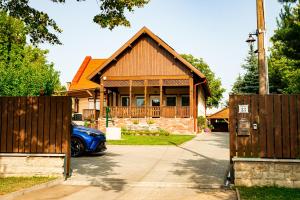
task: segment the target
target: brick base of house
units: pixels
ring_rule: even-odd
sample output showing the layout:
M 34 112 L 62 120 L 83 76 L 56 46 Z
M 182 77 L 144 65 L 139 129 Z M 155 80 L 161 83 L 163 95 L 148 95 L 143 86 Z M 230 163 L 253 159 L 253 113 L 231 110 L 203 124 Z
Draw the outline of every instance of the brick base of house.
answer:
M 194 129 L 194 119 L 192 118 L 117 118 L 112 120 L 114 120 L 114 125 L 119 128 L 129 128 L 135 123 L 136 123 L 147 126 L 149 122 L 149 119 L 152 123 L 153 122 L 152 126 L 155 126 L 165 130 L 173 134 L 195 134 Z M 105 119 L 99 119 L 98 122 L 98 129 L 105 132 Z M 109 123 L 109 126 L 113 126 L 112 123 Z
M 244 186 L 248 187 L 259 186 L 273 186 L 293 188 L 300 188 L 300 160 L 288 159 L 270 159 L 248 158 L 233 158 L 234 165 L 235 183 L 236 186 Z

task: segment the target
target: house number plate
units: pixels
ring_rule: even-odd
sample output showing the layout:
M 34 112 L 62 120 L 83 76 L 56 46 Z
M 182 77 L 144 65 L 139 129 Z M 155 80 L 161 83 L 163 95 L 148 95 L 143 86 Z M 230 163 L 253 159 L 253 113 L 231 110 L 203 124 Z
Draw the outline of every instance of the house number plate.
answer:
M 239 105 L 239 113 L 248 113 L 248 105 Z

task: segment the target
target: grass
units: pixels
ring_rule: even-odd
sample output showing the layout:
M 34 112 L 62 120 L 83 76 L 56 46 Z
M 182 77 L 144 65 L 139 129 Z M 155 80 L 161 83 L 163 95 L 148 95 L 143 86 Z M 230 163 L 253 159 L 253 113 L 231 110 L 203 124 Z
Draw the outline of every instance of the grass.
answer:
M 244 187 L 238 187 L 240 194 L 242 200 L 295 200 L 299 199 L 300 200 L 300 189 L 283 188 L 275 187 L 248 187 L 250 188 Z
M 137 136 L 129 135 L 122 135 L 122 140 L 120 140 L 108 141 L 108 144 L 115 145 L 179 145 L 185 142 L 190 140 L 196 136 L 190 135 L 171 135 L 167 136 L 163 135 L 157 136 L 147 136 L 135 135 Z
M 7 177 L 3 178 L 0 178 L 0 195 L 2 195 L 16 191 L 36 185 L 50 181 L 51 181 L 57 178 L 55 177 Z

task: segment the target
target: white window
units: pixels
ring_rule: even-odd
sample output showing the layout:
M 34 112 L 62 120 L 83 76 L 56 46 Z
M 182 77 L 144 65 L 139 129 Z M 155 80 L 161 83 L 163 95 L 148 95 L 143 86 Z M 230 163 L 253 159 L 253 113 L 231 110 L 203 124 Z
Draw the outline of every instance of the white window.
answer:
M 136 105 L 137 107 L 141 107 L 145 105 L 145 98 L 142 96 L 137 96 L 136 99 Z
M 94 109 L 94 99 L 93 98 L 89 98 L 88 101 L 88 108 L 90 109 Z M 98 99 L 96 99 L 96 110 L 100 110 L 100 100 Z

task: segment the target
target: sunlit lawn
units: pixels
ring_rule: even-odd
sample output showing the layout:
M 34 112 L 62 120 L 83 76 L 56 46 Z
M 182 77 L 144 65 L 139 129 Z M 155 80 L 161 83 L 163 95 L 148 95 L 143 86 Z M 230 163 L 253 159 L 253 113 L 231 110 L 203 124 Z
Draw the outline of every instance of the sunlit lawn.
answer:
M 164 136 L 166 135 L 154 136 L 147 136 L 135 135 L 137 136 L 129 135 L 122 135 L 122 140 L 118 140 L 108 141 L 108 144 L 115 145 L 179 145 L 192 139 L 196 136 L 193 135 L 172 135 Z
M 57 178 L 55 177 L 8 177 L 4 178 L 0 178 L 0 195 L 2 195 L 16 191 L 26 188 L 28 188 L 32 186 L 50 181 L 51 181 Z
M 240 196 L 242 200 L 296 200 L 300 200 L 300 189 L 283 188 L 273 187 L 252 187 L 248 188 L 244 187 L 239 187 Z

